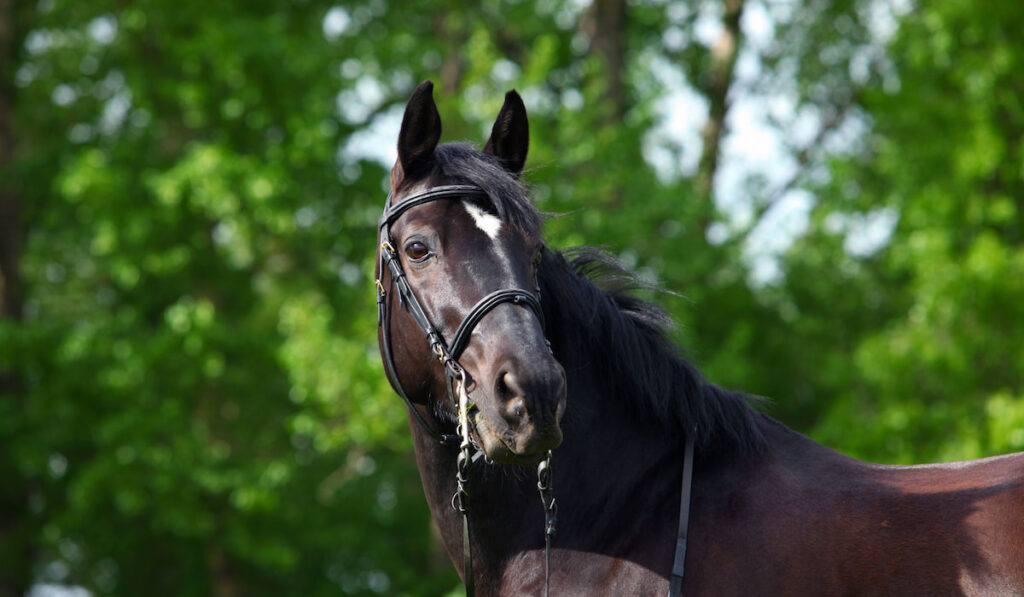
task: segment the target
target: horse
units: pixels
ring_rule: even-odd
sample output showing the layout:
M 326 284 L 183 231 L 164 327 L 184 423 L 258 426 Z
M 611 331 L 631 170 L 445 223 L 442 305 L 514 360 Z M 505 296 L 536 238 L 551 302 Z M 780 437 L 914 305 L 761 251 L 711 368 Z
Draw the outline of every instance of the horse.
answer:
M 855 460 L 802 436 L 755 409 L 748 396 L 710 384 L 666 336 L 668 319 L 660 309 L 628 292 L 635 277 L 602 253 L 588 249 L 556 251 L 543 244 L 540 215 L 531 203 L 521 179 L 529 144 L 527 111 L 515 90 L 508 92 L 482 152 L 465 143 L 440 144 L 441 124 L 429 80 L 418 86 L 405 107 L 378 250 L 377 283 L 380 346 L 390 384 L 407 402 L 415 455 L 428 505 L 452 562 L 470 591 L 489 595 L 633 595 L 665 594 L 678 570 L 684 595 L 1024 595 L 1024 453 L 935 465 L 889 466 Z M 541 500 L 530 468 L 540 463 Z M 689 546 L 680 558 L 677 538 Z

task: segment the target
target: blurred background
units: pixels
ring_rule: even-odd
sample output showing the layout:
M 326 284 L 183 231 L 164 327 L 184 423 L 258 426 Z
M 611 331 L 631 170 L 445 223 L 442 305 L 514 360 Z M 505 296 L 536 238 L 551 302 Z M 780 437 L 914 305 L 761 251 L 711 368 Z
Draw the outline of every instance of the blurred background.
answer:
M 1024 450 L 1024 3 L 892 0 L 519 0 L 211 1 L 0 0 L 0 596 L 439 595 L 459 591 L 458 579 L 432 531 L 413 458 L 404 407 L 385 382 L 377 349 L 372 273 L 375 233 L 404 102 L 420 80 L 434 79 L 446 140 L 483 141 L 509 87 L 524 96 L 532 124 L 527 180 L 540 210 L 560 214 L 545 226 L 550 246 L 598 245 L 679 296 L 655 296 L 680 325 L 673 335 L 714 383 L 773 398 L 765 410 L 788 425 L 850 455 L 893 464 L 960 459 Z

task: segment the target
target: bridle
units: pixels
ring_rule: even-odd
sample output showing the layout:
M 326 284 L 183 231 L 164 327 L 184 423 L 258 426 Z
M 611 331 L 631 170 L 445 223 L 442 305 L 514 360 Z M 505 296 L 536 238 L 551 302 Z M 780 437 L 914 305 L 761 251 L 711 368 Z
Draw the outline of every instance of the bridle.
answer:
M 487 194 L 479 187 L 467 185 L 448 185 L 434 187 L 413 195 L 397 204 L 392 203 L 393 194 L 388 195 L 384 212 L 379 221 L 379 276 L 386 266 L 390 272 L 392 286 L 397 289 L 399 300 L 426 336 L 433 354 L 446 370 L 448 394 L 456 408 L 460 405 L 453 391 L 453 381 L 465 385 L 466 374 L 458 359 L 467 346 L 474 327 L 492 310 L 506 302 L 531 308 L 544 327 L 544 316 L 539 300 L 539 282 L 535 272 L 534 293 L 520 289 L 503 289 L 490 293 L 478 301 L 460 323 L 450 344 L 446 343 L 440 332 L 429 319 L 408 282 L 395 248 L 395 242 L 391 234 L 391 225 L 408 210 L 426 203 L 444 199 L 487 198 Z M 433 429 L 419 414 L 402 386 L 395 367 L 391 347 L 389 306 L 386 300 L 387 294 L 379 277 L 376 281 L 378 310 L 378 324 L 382 329 L 382 356 L 396 390 L 413 413 L 417 422 L 436 440 L 443 444 L 457 444 L 461 442 L 459 435 L 444 434 Z
M 413 207 L 444 199 L 487 199 L 484 189 L 470 185 L 448 185 L 434 187 L 413 195 L 396 204 L 392 203 L 393 195 L 389 193 L 379 225 L 379 252 L 378 277 L 382 275 L 385 267 L 389 269 L 393 294 L 397 288 L 399 301 L 426 336 L 433 354 L 445 369 L 447 393 L 459 415 L 456 435 L 446 434 L 432 428 L 421 415 L 406 393 L 397 374 L 391 346 L 390 317 L 387 294 L 380 277 L 376 279 L 378 314 L 378 325 L 381 329 L 382 356 L 392 383 L 416 421 L 430 436 L 443 445 L 459 444 L 460 450 L 457 460 L 457 489 L 452 501 L 454 507 L 461 512 L 463 520 L 463 556 L 465 583 L 468 597 L 472 597 L 474 592 L 468 511 L 468 467 L 473 458 L 470 450 L 483 454 L 473 443 L 469 434 L 468 413 L 472 406 L 466 387 L 466 372 L 458 360 L 468 343 L 473 330 L 488 313 L 501 304 L 508 303 L 529 308 L 536 315 L 544 330 L 544 318 L 540 300 L 539 280 L 535 268 L 533 293 L 520 289 L 504 289 L 491 292 L 478 301 L 460 323 L 449 345 L 430 320 L 409 284 L 396 250 L 390 227 L 400 216 Z M 556 504 L 551 494 L 551 452 L 538 464 L 538 487 L 545 512 L 545 596 L 548 592 L 550 565 L 550 544 L 555 532 Z
M 468 466 L 484 453 L 472 443 L 469 433 L 468 413 L 472 406 L 466 387 L 466 371 L 457 360 L 468 344 L 474 327 L 492 310 L 505 302 L 529 308 L 538 317 L 543 331 L 545 324 L 540 299 L 539 278 L 535 267 L 533 293 L 520 289 L 504 289 L 491 292 L 477 302 L 459 324 L 450 344 L 446 343 L 440 332 L 431 322 L 412 289 L 402 267 L 391 232 L 391 225 L 408 210 L 433 201 L 476 198 L 488 199 L 487 193 L 479 187 L 471 185 L 445 185 L 433 187 L 393 204 L 393 193 L 389 193 L 379 223 L 379 259 L 376 286 L 382 357 L 394 387 L 419 425 L 434 439 L 443 445 L 459 445 L 456 476 L 457 488 L 452 500 L 452 506 L 461 513 L 463 525 L 463 567 L 467 597 L 473 597 L 474 591 L 468 510 Z M 390 273 L 391 293 L 397 291 L 400 304 L 408 311 L 429 342 L 430 350 L 445 369 L 447 393 L 458 413 L 456 434 L 446 434 L 432 428 L 419 412 L 403 388 L 395 367 L 391 345 L 390 314 L 386 291 L 381 279 L 386 266 Z M 682 584 L 691 493 L 694 446 L 693 433 L 688 433 L 684 459 L 679 524 L 669 591 L 669 597 L 680 597 Z M 538 487 L 545 514 L 545 597 L 549 594 L 551 542 L 555 534 L 557 506 L 551 492 L 551 452 L 538 464 Z

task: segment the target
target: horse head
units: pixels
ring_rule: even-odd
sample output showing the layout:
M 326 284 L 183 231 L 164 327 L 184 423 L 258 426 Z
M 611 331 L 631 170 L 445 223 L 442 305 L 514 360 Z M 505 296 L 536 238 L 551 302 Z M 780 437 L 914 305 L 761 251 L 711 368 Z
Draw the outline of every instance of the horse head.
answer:
M 509 92 L 482 153 L 460 144 L 438 146 L 442 123 L 432 96 L 432 84 L 426 81 L 417 88 L 406 106 L 398 141 L 398 158 L 391 174 L 391 194 L 381 222 L 378 269 L 382 324 L 379 338 L 391 385 L 413 405 L 426 406 L 435 428 L 451 428 L 458 417 L 458 385 L 468 392 L 469 437 L 494 461 L 522 464 L 536 463 L 561 442 L 560 422 L 566 403 L 565 372 L 552 355 L 544 334 L 537 273 L 543 248 L 538 214 L 529 204 L 519 180 L 528 149 L 528 124 L 525 108 L 517 93 Z

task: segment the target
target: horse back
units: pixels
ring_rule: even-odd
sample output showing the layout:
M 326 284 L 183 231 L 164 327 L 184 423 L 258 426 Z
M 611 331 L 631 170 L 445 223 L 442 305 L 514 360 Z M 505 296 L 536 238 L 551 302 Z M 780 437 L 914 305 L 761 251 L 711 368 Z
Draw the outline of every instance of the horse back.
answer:
M 921 554 L 909 558 L 918 570 L 931 575 L 942 562 L 949 567 L 944 576 L 950 586 L 955 576 L 957 594 L 978 595 L 1024 595 L 1024 452 L 969 461 L 904 467 L 869 465 L 865 474 L 868 480 L 879 485 L 877 504 L 880 515 L 893 514 L 885 518 L 889 525 L 902 524 L 901 541 L 896 547 Z
M 862 462 L 840 454 L 792 432 L 772 429 L 770 449 L 763 455 L 707 475 L 694 522 L 693 557 L 691 595 L 767 594 L 775 595 L 1024 595 L 1024 453 L 962 462 L 917 466 L 888 466 Z

